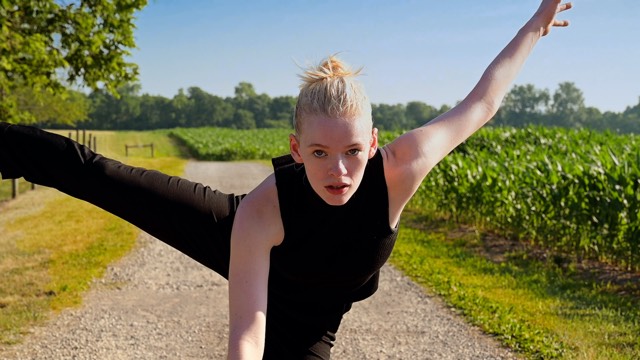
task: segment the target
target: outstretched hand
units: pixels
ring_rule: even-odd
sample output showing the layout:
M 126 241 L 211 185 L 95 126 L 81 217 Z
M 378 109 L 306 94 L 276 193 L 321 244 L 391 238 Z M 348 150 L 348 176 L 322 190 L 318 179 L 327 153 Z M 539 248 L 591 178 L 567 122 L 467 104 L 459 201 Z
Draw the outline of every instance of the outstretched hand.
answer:
M 564 3 L 560 0 L 543 0 L 540 6 L 532 18 L 532 21 L 536 21 L 540 28 L 540 32 L 541 36 L 545 36 L 551 31 L 552 27 L 565 27 L 569 25 L 569 20 L 560 20 L 556 18 L 557 14 L 569 9 L 573 6 L 571 2 Z

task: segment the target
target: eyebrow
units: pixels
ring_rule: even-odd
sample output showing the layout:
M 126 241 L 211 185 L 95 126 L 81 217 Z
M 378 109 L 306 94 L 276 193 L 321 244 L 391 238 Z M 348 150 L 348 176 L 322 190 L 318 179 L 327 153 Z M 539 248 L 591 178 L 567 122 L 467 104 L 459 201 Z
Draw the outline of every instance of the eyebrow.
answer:
M 325 149 L 330 147 L 319 143 L 312 143 L 311 145 L 310 143 L 307 147 L 311 148 L 314 147 L 322 148 Z M 347 145 L 346 148 L 351 148 L 360 146 L 364 146 L 363 145 L 362 143 L 352 143 L 354 144 Z

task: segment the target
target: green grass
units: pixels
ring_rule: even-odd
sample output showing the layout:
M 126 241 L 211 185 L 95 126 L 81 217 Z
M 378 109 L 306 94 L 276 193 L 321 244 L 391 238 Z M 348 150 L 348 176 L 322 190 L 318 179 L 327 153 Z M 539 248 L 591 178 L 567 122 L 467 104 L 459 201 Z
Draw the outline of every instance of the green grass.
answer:
M 482 233 L 473 233 L 460 236 L 459 231 L 451 238 L 452 228 L 447 223 L 434 223 L 428 228 L 424 227 L 425 219 L 413 215 L 407 217 L 392 257 L 391 262 L 417 282 L 441 296 L 450 304 L 457 309 L 472 323 L 477 325 L 487 333 L 495 335 L 502 343 L 532 359 L 640 359 L 640 311 L 637 297 L 623 295 L 611 290 L 609 285 L 582 279 L 569 268 L 561 267 L 551 260 L 543 262 L 520 253 L 508 254 L 504 261 L 496 262 L 479 255 L 474 250 L 481 238 Z
M 0 180 L 0 201 L 10 200 L 12 197 L 12 184 L 10 180 Z M 32 184 L 25 181 L 18 181 L 18 194 L 22 194 L 32 189 Z
M 36 191 L 25 193 L 16 200 L 2 204 L 0 210 L 0 284 L 0 344 L 12 344 L 20 341 L 28 328 L 48 318 L 51 312 L 80 304 L 84 292 L 90 288 L 93 279 L 101 277 L 108 264 L 120 258 L 131 249 L 139 232 L 137 228 L 110 214 L 84 202 L 69 197 L 49 188 L 38 187 Z M 130 132 L 96 132 L 98 139 L 98 152 L 132 165 L 156 169 L 172 174 L 182 175 L 186 161 L 178 157 L 182 152 L 163 131 L 142 133 Z M 155 158 L 150 158 L 149 152 L 126 158 L 123 144 L 149 143 L 156 144 Z
M 87 203 L 65 197 L 59 197 L 46 204 L 40 215 L 46 215 L 47 222 L 37 217 L 23 217 L 12 222 L 6 229 L 9 233 L 21 233 L 16 243 L 18 250 L 24 254 L 33 256 L 33 259 L 40 259 L 36 264 L 29 264 L 32 269 L 47 270 L 48 281 L 42 292 L 49 298 L 52 309 L 60 309 L 70 305 L 78 305 L 81 301 L 81 293 L 88 289 L 92 279 L 100 277 L 108 264 L 126 254 L 133 246 L 137 230 L 129 224 Z

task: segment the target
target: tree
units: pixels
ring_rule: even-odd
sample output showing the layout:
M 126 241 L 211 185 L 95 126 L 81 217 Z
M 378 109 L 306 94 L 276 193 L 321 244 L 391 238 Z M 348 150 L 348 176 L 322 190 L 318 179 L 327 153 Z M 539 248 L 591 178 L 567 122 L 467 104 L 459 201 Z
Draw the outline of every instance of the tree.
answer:
M 407 123 L 405 128 L 409 129 L 421 126 L 439 115 L 438 110 L 434 107 L 418 101 L 414 101 L 407 103 L 405 111 Z
M 134 13 L 146 6 L 147 0 L 85 0 L 62 2 L 55 0 L 23 1 L 0 0 L 0 118 L 14 122 L 32 122 L 36 118 L 26 109 L 20 108 L 17 98 L 11 94 L 22 85 L 31 88 L 36 92 L 47 91 L 64 92 L 64 88 L 70 85 L 86 86 L 94 90 L 104 87 L 108 92 L 115 95 L 119 87 L 136 79 L 138 74 L 137 66 L 125 60 L 135 46 L 133 33 L 134 27 Z
M 140 115 L 140 97 L 137 95 L 140 90 L 140 85 L 136 84 L 128 84 L 117 89 L 119 96 L 115 96 L 103 89 L 92 92 L 89 96 L 92 102 L 92 108 L 89 115 L 90 123 L 86 126 L 96 129 L 139 129 L 134 122 Z
M 620 116 L 619 126 L 617 127 L 619 131 L 629 133 L 640 133 L 640 96 L 638 102 L 634 107 L 628 106 Z
M 236 109 L 233 117 L 231 121 L 227 126 L 232 128 L 239 129 L 252 129 L 256 128 L 256 124 L 253 113 L 247 110 L 243 109 Z
M 232 106 L 224 101 L 221 97 L 210 94 L 198 87 L 190 87 L 188 90 L 188 96 L 190 100 L 191 106 L 187 115 L 188 122 L 188 126 L 194 127 L 209 126 L 220 126 L 224 123 L 229 121 L 233 115 L 233 111 Z
M 632 106 L 628 106 L 623 113 L 623 116 L 631 118 L 639 119 L 640 121 L 640 98 L 639 96 L 638 102 L 635 106 L 631 107 Z
M 297 98 L 292 96 L 279 96 L 273 98 L 270 103 L 269 114 L 269 119 L 265 122 L 265 126 L 273 128 L 275 127 L 280 128 L 292 128 L 293 116 Z
M 234 89 L 235 98 L 234 96 L 235 101 L 244 106 L 244 102 L 253 97 L 258 96 L 252 84 L 247 82 L 240 82 Z
M 236 111 L 241 109 L 252 113 L 253 122 L 257 128 L 261 128 L 266 127 L 266 123 L 269 119 L 271 98 L 266 94 L 257 94 L 252 84 L 247 82 L 240 82 L 235 88 L 235 94 L 233 101 Z M 246 118 L 242 114 L 241 118 Z M 236 122 L 237 118 L 233 121 Z
M 547 110 L 551 97 L 548 90 L 544 89 L 542 90 L 538 89 L 532 84 L 515 85 L 507 94 L 497 115 L 494 120 L 494 124 L 499 125 L 506 125 L 522 127 L 531 124 L 539 124 L 543 115 Z
M 187 116 L 192 106 L 192 102 L 190 98 L 185 94 L 183 89 L 181 87 L 177 94 L 172 98 L 171 103 L 172 110 L 171 115 L 171 121 L 172 127 L 184 127 L 188 126 L 188 121 Z
M 16 99 L 17 108 L 29 113 L 29 122 L 33 121 L 41 126 L 64 125 L 73 125 L 78 122 L 86 120 L 89 110 L 89 101 L 84 93 L 67 89 L 57 92 L 53 92 L 49 90 L 40 90 L 24 86 L 15 86 L 12 95 Z
M 171 127 L 171 112 L 172 114 L 171 100 L 162 96 L 155 96 L 147 94 L 143 94 L 140 98 L 140 112 L 138 118 L 132 128 L 141 130 L 152 129 L 167 128 Z
M 250 112 L 254 115 L 255 123 L 258 128 L 265 128 L 267 120 L 269 120 L 271 99 L 268 95 L 263 93 L 248 99 L 245 109 Z
M 550 120 L 550 125 L 555 125 L 567 127 L 581 127 L 584 122 L 583 110 L 585 109 L 584 98 L 582 91 L 576 87 L 574 83 L 570 82 L 564 82 L 559 84 L 559 85 L 552 97 L 553 101 L 551 105 Z
M 378 127 L 381 130 L 406 130 L 407 123 L 405 115 L 405 105 L 401 104 L 390 105 L 386 104 L 372 104 L 372 114 L 374 126 Z

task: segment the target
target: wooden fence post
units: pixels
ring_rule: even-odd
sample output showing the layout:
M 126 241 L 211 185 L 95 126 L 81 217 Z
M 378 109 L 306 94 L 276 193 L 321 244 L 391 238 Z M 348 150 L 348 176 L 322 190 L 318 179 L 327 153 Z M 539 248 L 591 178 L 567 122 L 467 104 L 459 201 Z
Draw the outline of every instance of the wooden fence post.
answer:
M 151 144 L 143 144 L 131 145 L 125 144 L 125 156 L 128 157 L 129 153 L 129 148 L 144 148 L 148 147 L 150 148 L 151 156 L 153 159 L 155 152 L 155 148 L 153 143 L 149 143 Z
M 12 179 L 12 199 L 15 199 L 18 195 L 18 179 Z

